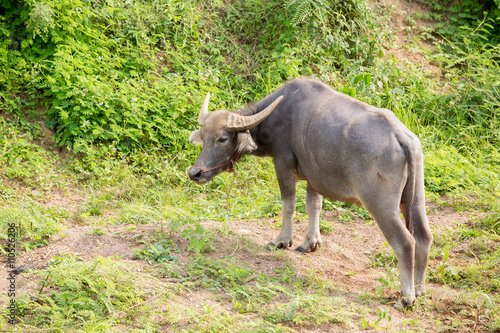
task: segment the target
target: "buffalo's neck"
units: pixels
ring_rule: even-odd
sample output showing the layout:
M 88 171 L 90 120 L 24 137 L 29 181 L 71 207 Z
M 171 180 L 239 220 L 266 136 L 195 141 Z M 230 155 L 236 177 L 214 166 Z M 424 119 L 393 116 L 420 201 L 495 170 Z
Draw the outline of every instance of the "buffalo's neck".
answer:
M 283 114 L 286 108 L 284 105 L 286 102 L 282 101 L 266 119 L 260 124 L 250 130 L 252 138 L 257 145 L 257 149 L 251 153 L 253 155 L 263 157 L 273 157 L 273 144 L 275 140 L 280 140 L 280 130 L 283 131 L 283 126 L 287 122 L 283 122 Z M 258 113 L 265 109 L 281 95 L 286 95 L 287 88 L 285 85 L 284 87 L 255 104 L 241 111 L 240 114 L 244 116 L 250 116 Z M 281 136 L 289 134 L 287 133 L 281 133 Z
M 259 125 L 250 130 L 252 138 L 257 145 L 257 149 L 251 153 L 253 155 L 263 157 L 272 157 L 270 142 L 270 138 L 267 130 L 263 125 Z

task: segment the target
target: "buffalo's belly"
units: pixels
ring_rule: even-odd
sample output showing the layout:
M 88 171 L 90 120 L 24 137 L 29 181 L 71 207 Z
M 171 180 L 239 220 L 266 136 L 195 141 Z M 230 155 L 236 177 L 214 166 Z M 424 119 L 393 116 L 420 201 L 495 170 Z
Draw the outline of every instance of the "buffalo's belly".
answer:
M 353 188 L 350 178 L 346 173 L 345 170 L 325 169 L 315 169 L 308 165 L 301 164 L 299 160 L 298 169 L 299 180 L 306 180 L 309 186 L 322 195 L 330 199 L 335 200 L 352 203 L 356 203 L 359 202 Z

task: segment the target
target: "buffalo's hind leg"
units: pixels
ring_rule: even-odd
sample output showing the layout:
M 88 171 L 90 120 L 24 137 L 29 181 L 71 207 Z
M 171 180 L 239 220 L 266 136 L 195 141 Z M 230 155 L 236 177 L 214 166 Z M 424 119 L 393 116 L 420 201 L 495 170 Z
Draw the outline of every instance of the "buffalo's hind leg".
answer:
M 406 220 L 410 217 L 413 227 L 413 236 L 415 240 L 415 270 L 414 274 L 415 284 L 415 291 L 416 297 L 423 295 L 425 292 L 425 281 L 428 258 L 433 238 L 429 225 L 425 209 L 425 200 L 415 200 L 410 210 L 411 217 L 406 215 L 406 209 L 407 203 L 403 201 L 402 204 L 402 210 Z M 418 198 L 419 194 L 417 193 L 416 197 Z
M 397 257 L 400 270 L 401 280 L 401 298 L 395 307 L 401 310 L 413 305 L 415 298 L 414 269 L 415 247 L 415 240 L 406 227 L 400 216 L 399 207 L 396 206 L 391 208 L 380 204 L 377 205 L 369 204 L 365 206 L 376 221 L 382 232 L 394 251 Z
M 307 187 L 306 200 L 306 211 L 308 215 L 309 221 L 308 229 L 307 233 L 306 238 L 302 244 L 295 249 L 296 251 L 303 252 L 311 252 L 315 251 L 319 247 L 321 247 L 321 237 L 319 229 L 319 218 L 322 206 L 322 195 L 321 195 L 311 188 L 311 187 L 308 183 Z

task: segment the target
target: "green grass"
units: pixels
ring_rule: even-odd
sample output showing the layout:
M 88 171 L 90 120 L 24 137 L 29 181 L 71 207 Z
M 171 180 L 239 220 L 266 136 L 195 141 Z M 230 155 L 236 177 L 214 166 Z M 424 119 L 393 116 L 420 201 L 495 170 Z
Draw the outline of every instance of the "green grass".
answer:
M 22 202 L 7 200 L 5 201 L 0 201 L 0 239 L 6 241 L 8 238 L 8 226 L 14 223 L 16 232 L 16 240 L 20 249 L 27 251 L 33 248 L 47 246 L 51 237 L 56 236 L 64 236 L 65 219 L 70 215 L 64 209 L 60 208 L 53 209 L 44 207 L 32 201 Z M 0 249 L 3 253 L 3 248 Z
M 497 331 L 500 327 L 499 308 L 500 179 L 498 45 L 475 42 L 479 39 L 460 35 L 451 41 L 444 40 L 429 57 L 444 73 L 440 79 L 411 63 L 401 63 L 393 56 L 385 57 L 382 48 L 390 45 L 390 36 L 381 30 L 389 12 L 370 8 L 366 1 L 287 1 L 282 3 L 253 0 L 232 3 L 196 1 L 160 1 L 99 2 L 75 1 L 9 2 L 12 9 L 0 17 L 0 112 L 0 152 L 0 250 L 5 251 L 8 223 L 17 223 L 19 252 L 29 257 L 31 251 L 52 246 L 65 237 L 67 228 L 88 227 L 88 236 L 107 240 L 113 228 L 125 228 L 120 233 L 129 243 L 134 262 L 117 257 L 80 259 L 80 255 L 51 254 L 49 266 L 29 275 L 34 284 L 18 295 L 20 328 L 56 331 L 155 331 L 167 329 L 190 332 L 287 332 L 306 329 L 424 331 L 429 328 Z M 435 229 L 427 278 L 438 286 L 428 291 L 398 325 L 390 307 L 400 286 L 396 259 L 389 247 L 371 253 L 373 270 L 380 272 L 377 288 L 352 296 L 338 281 L 314 269 L 304 275 L 285 251 L 267 254 L 247 237 L 241 237 L 234 256 L 224 256 L 235 248 L 235 235 L 226 221 L 270 218 L 280 224 L 281 198 L 271 159 L 247 157 L 238 162 L 237 176 L 224 173 L 203 188 L 188 181 L 187 171 L 200 149 L 186 145 L 189 132 L 196 127 L 196 116 L 202 96 L 209 90 L 213 96 L 211 108 L 234 110 L 269 94 L 291 78 L 309 75 L 321 79 L 338 90 L 376 106 L 391 109 L 421 140 L 424 152 L 425 186 L 429 198 L 438 205 L 437 212 L 451 208 L 458 214 L 471 214 L 466 224 Z M 335 235 L 336 228 L 355 228 L 358 223 L 372 224 L 366 209 L 325 199 L 323 209 L 339 212 L 334 222 L 322 217 L 319 228 L 324 235 Z M 297 186 L 297 218 L 305 220 L 305 182 Z M 41 144 L 43 120 L 54 132 L 55 145 Z M 260 258 L 273 270 L 250 266 L 249 256 Z M 70 149 L 69 155 L 55 153 L 59 144 Z M 11 329 L 1 316 L 0 329 Z M 204 221 L 217 221 L 216 227 L 206 227 Z M 195 297 L 198 307 L 186 301 Z M 143 234 L 132 234 L 137 230 L 149 230 Z M 73 200 L 57 202 L 56 197 Z
M 148 290 L 144 283 L 145 278 L 134 272 L 132 268 L 122 263 L 117 262 L 117 258 L 99 258 L 85 262 L 74 256 L 54 257 L 46 270 L 30 273 L 39 277 L 39 285 L 36 292 L 31 295 L 23 295 L 18 299 L 19 319 L 18 327 L 29 329 L 34 329 L 41 326 L 50 327 L 51 331 L 67 331 L 68 329 L 82 331 L 103 331 L 113 329 L 121 322 L 132 327 L 148 327 L 146 320 L 153 310 L 143 306 L 141 315 L 136 316 L 136 308 L 152 297 L 164 299 L 175 294 L 175 290 L 157 281 L 154 289 Z M 4 324 L 3 328 L 9 328 Z

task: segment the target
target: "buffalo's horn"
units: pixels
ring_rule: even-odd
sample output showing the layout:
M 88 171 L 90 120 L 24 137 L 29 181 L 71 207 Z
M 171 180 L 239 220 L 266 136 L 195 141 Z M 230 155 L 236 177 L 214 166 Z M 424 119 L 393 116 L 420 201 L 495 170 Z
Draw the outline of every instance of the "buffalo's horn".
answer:
M 233 131 L 241 131 L 249 129 L 254 127 L 261 123 L 266 117 L 270 115 L 270 114 L 280 102 L 284 96 L 280 96 L 266 108 L 260 112 L 254 115 L 250 116 L 243 116 L 232 113 L 228 121 L 227 126 L 228 130 Z
M 198 122 L 201 126 L 205 120 L 208 116 L 208 107 L 210 96 L 210 92 L 208 92 L 205 98 L 201 107 L 200 112 L 198 119 Z

